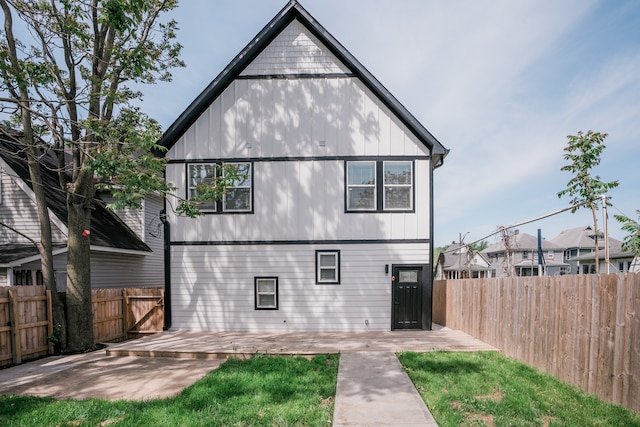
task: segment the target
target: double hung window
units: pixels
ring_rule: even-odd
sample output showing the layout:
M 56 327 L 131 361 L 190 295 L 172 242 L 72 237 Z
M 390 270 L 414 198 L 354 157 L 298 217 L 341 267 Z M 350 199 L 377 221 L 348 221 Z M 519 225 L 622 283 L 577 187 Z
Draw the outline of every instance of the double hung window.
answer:
M 265 310 L 278 310 L 278 277 L 255 277 L 255 306 L 256 310 L 260 309 Z
M 194 163 L 188 165 L 188 198 L 192 200 L 201 197 L 206 190 L 213 189 L 211 193 L 213 197 L 206 200 L 200 200 L 199 206 L 201 211 L 207 213 L 217 213 L 252 212 L 253 208 L 252 203 L 252 163 Z M 221 200 L 211 200 L 220 198 L 219 191 L 213 190 L 230 173 L 234 173 L 235 177 L 228 181 L 224 190 L 221 194 Z
M 405 212 L 414 210 L 414 174 L 412 161 L 346 161 L 345 198 L 346 212 L 391 212 L 396 211 Z
M 334 250 L 318 250 L 316 253 L 316 284 L 340 284 L 340 251 Z

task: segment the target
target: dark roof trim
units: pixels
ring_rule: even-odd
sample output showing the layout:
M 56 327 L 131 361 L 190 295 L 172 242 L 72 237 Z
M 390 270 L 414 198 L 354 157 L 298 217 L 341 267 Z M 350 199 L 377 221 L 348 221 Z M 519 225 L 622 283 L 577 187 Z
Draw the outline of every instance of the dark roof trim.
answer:
M 297 19 L 319 39 L 342 62 L 386 105 L 431 152 L 434 160 L 433 168 L 441 166 L 449 150 L 443 147 L 440 143 L 379 81 L 321 25 L 295 0 L 291 0 L 258 34 L 205 89 L 170 126 L 158 143 L 169 150 L 186 131 L 208 107 L 238 76 L 288 24 Z M 164 153 L 156 152 L 156 154 L 163 157 Z

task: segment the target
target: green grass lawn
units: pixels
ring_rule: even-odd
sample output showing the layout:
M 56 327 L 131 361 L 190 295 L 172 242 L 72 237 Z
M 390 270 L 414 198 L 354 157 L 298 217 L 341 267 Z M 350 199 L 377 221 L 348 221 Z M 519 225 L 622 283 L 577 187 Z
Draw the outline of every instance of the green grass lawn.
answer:
M 326 355 L 312 358 L 256 356 L 248 360 L 231 359 L 174 398 L 143 402 L 123 401 L 86 400 L 82 401 L 16 396 L 0 396 L 0 426 L 219 426 L 331 426 L 339 355 Z
M 576 387 L 566 384 L 549 375 L 496 352 L 438 352 L 425 353 L 402 353 L 397 355 L 440 427 L 461 426 L 640 426 L 640 416 L 620 406 L 605 403 L 596 397 L 585 393 Z

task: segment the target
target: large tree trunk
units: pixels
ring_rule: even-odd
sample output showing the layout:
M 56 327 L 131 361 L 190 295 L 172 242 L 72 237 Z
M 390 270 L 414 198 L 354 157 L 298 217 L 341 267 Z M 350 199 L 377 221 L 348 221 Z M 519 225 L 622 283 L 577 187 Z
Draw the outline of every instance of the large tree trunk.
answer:
M 71 352 L 85 351 L 94 347 L 93 320 L 91 298 L 90 242 L 90 236 L 84 230 L 90 230 L 91 214 L 91 199 L 93 195 L 93 185 L 87 182 L 86 177 L 78 181 L 87 183 L 68 193 L 68 239 L 67 282 L 67 327 L 68 333 L 67 350 Z M 88 180 L 91 181 L 91 172 L 82 170 L 81 174 L 89 174 Z

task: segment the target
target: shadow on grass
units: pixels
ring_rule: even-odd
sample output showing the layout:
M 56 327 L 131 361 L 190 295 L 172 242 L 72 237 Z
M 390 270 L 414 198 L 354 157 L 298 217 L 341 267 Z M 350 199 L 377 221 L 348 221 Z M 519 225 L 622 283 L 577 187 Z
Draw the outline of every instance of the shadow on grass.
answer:
M 138 402 L 126 401 L 113 402 L 95 399 L 82 401 L 16 396 L 0 396 L 0 425 L 40 426 L 45 425 L 124 425 L 128 426 L 147 425 L 161 426 L 222 425 L 293 425 L 326 426 L 332 419 L 338 363 L 338 355 L 318 356 L 311 360 L 295 357 L 280 357 L 256 356 L 248 360 L 231 359 L 174 398 Z

